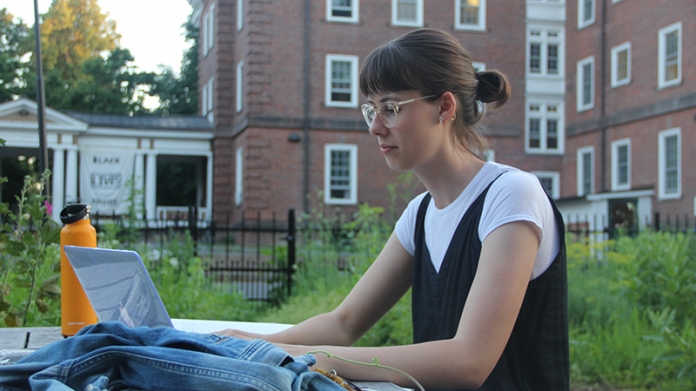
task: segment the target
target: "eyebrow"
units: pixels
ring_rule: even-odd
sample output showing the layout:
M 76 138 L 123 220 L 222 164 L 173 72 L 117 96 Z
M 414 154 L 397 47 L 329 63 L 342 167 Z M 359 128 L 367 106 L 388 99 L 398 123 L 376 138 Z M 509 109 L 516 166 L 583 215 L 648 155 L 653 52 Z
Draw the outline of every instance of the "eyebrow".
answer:
M 391 100 L 395 101 L 399 101 L 400 100 L 395 97 L 391 96 L 386 96 L 381 99 L 380 99 L 379 103 L 384 103 Z M 375 103 L 370 99 L 368 97 L 367 102 L 373 104 Z

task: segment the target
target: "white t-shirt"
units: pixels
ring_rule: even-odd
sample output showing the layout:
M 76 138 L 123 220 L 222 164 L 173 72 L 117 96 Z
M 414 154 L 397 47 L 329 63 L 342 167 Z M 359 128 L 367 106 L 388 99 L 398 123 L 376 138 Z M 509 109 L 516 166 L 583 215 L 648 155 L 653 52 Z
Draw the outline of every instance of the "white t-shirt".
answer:
M 508 171 L 494 182 L 486 196 L 478 230 L 479 237 L 482 242 L 493 231 L 502 225 L 517 221 L 529 221 L 539 227 L 541 233 L 540 244 L 530 280 L 539 276 L 548 268 L 560 249 L 560 239 L 556 227 L 553 209 L 539 181 L 534 175 L 512 167 L 488 161 L 454 202 L 439 210 L 431 198 L 424 221 L 425 239 L 435 270 L 439 272 L 445 254 L 455 231 L 466 211 L 491 182 L 503 172 Z M 396 224 L 395 232 L 402 245 L 412 256 L 415 252 L 414 234 L 418 210 L 425 192 L 412 200 Z

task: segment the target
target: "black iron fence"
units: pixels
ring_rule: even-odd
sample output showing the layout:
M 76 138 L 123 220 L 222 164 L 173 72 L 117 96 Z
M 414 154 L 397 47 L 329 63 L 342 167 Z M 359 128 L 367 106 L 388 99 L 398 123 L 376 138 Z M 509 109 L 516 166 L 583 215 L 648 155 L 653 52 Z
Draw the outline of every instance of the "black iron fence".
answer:
M 295 212 L 291 209 L 283 221 L 278 221 L 275 214 L 263 220 L 260 212 L 251 217 L 243 213 L 241 222 L 232 223 L 229 214 L 224 224 L 210 220 L 198 220 L 196 208 L 190 208 L 187 213 L 178 213 L 166 219 L 151 219 L 114 215 L 103 215 L 95 214 L 91 216 L 93 225 L 101 232 L 108 231 L 110 226 L 116 231 L 119 242 L 128 247 L 136 243 L 144 244 L 146 251 L 156 250 L 160 252 L 166 251 L 167 247 L 172 240 L 181 240 L 182 235 L 190 235 L 193 243 L 193 255 L 201 258 L 206 275 L 212 282 L 224 287 L 228 290 L 235 289 L 249 300 L 270 301 L 290 294 L 292 287 L 292 275 L 295 269 L 296 257 L 296 235 Z
M 686 232 L 696 233 L 696 216 L 683 215 L 685 216 L 662 214 L 656 211 L 651 218 L 647 216 L 642 221 L 636 217 L 627 219 L 623 218 L 619 223 L 613 222 L 605 215 L 587 214 L 569 214 L 563 217 L 567 233 L 571 235 L 576 239 L 588 238 L 592 238 L 596 241 L 612 239 L 620 235 L 629 235 L 633 236 L 644 230 L 688 233 Z

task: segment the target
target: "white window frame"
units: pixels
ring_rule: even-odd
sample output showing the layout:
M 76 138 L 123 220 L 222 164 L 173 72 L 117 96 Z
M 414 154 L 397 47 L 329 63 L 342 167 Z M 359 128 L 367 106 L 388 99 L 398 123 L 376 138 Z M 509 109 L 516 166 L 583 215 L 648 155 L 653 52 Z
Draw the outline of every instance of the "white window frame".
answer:
M 351 12 L 351 17 L 337 16 L 333 16 L 333 0 L 326 0 L 326 20 L 332 22 L 355 23 L 359 23 L 359 0 L 351 0 L 351 6 L 350 4 Z
M 595 103 L 595 76 L 596 72 L 594 56 L 590 56 L 578 61 L 576 70 L 577 76 L 576 88 L 577 110 L 579 112 L 585 111 L 593 108 Z M 590 83 L 590 102 L 587 104 L 583 104 L 583 97 L 584 87 L 583 89 L 584 82 L 583 67 L 588 64 L 591 66 L 591 71 L 592 73 Z
M 201 96 L 200 94 L 201 100 L 201 115 L 205 116 L 207 113 L 208 103 L 207 105 L 208 91 L 208 85 L 207 83 L 202 86 L 201 91 Z
M 493 149 L 485 149 L 483 155 L 483 159 L 487 162 L 495 162 L 495 150 Z
M 210 17 L 209 13 L 204 13 L 201 25 L 201 29 L 200 34 L 201 46 L 202 52 L 204 57 L 207 56 L 208 50 L 208 36 L 207 32 L 209 28 L 209 21 Z
M 552 188 L 549 192 L 549 196 L 554 199 L 558 199 L 560 196 L 560 173 L 555 171 L 531 171 L 537 178 L 542 179 L 542 178 L 547 179 L 552 179 Z
M 681 197 L 682 189 L 682 168 L 681 135 L 681 128 L 672 128 L 658 132 L 658 195 L 659 199 L 677 199 Z M 678 177 L 677 190 L 674 192 L 667 192 L 667 186 L 666 182 L 667 178 L 666 172 L 667 166 L 667 156 L 665 152 L 666 142 L 666 138 L 677 136 L 677 144 L 678 148 L 677 153 L 677 179 Z
M 214 27 L 215 5 L 214 3 L 210 5 L 207 13 L 205 14 L 203 22 L 202 40 L 203 48 L 203 55 L 206 56 L 211 50 L 214 46 L 214 37 L 215 29 Z
M 611 48 L 611 86 L 616 87 L 628 84 L 631 79 L 631 42 L 626 42 Z M 627 74 L 625 79 L 619 79 L 619 66 L 618 57 L 620 53 L 625 51 L 627 56 L 627 61 L 626 65 L 627 69 Z
M 461 23 L 461 6 L 462 0 L 455 0 L 455 23 L 454 25 L 456 30 L 482 31 L 486 31 L 486 0 L 479 0 L 478 13 L 478 24 L 474 25 Z
M 244 82 L 244 62 L 243 60 L 237 63 L 236 70 L 236 111 L 241 112 L 244 107 L 244 90 L 243 86 Z
M 564 122 L 564 105 L 562 100 L 555 101 L 553 100 L 536 100 L 530 99 L 526 101 L 525 114 L 525 152 L 532 154 L 562 154 L 564 150 L 565 133 L 564 132 L 565 127 Z M 551 150 L 547 146 L 548 133 L 547 125 L 549 120 L 557 120 L 557 148 Z M 539 120 L 540 144 L 539 148 L 534 148 L 530 147 L 530 141 L 531 135 L 530 120 L 534 118 Z M 531 106 L 538 106 L 540 111 L 532 111 Z M 553 106 L 555 106 L 555 111 L 550 111 Z
M 590 194 L 594 193 L 595 189 L 595 155 L 593 146 L 587 146 L 578 149 L 576 157 L 577 192 L 577 196 L 581 197 Z M 583 182 L 584 184 L 584 166 L 583 157 L 586 153 L 590 153 L 591 158 L 591 170 L 590 174 L 591 180 L 590 193 L 584 193 Z
M 350 55 L 328 54 L 327 53 L 325 61 L 325 105 L 328 107 L 335 107 L 354 108 L 358 106 L 358 56 Z M 332 61 L 350 62 L 351 68 L 351 84 L 350 88 L 351 98 L 350 102 L 338 101 L 332 101 Z
M 392 13 L 391 22 L 393 26 L 423 27 L 423 0 L 415 0 L 416 4 L 416 21 L 402 21 L 397 18 L 398 14 L 397 12 L 399 0 L 392 0 Z
M 243 198 L 243 176 L 244 172 L 243 168 L 243 147 L 239 147 L 236 151 L 235 156 L 235 204 L 238 206 L 242 204 Z
M 630 190 L 631 186 L 631 142 L 630 138 L 623 138 L 625 139 L 616 140 L 611 143 L 611 149 L 612 153 L 611 160 L 612 184 L 612 191 L 619 191 Z M 627 152 L 626 183 L 620 183 L 619 180 L 620 175 L 619 168 L 619 148 L 626 147 Z
M 683 40 L 682 25 L 681 21 L 663 28 L 658 31 L 658 89 L 680 84 L 682 80 L 683 66 L 683 55 L 682 44 Z M 665 55 L 666 45 L 666 36 L 676 31 L 678 35 L 678 54 L 677 58 L 678 66 L 678 74 L 676 78 L 671 80 L 666 80 L 665 75 L 666 69 L 667 67 Z
M 564 51 L 564 27 L 547 27 L 536 25 L 529 25 L 527 28 L 526 62 L 526 70 L 527 76 L 546 76 L 560 78 L 564 76 L 564 70 L 565 66 L 564 61 L 565 56 Z M 535 73 L 531 72 L 530 60 L 531 58 L 531 48 L 532 44 L 540 44 L 540 72 Z M 548 67 L 549 55 L 548 57 L 549 45 L 557 45 L 557 73 L 549 73 Z M 534 35 L 534 32 L 538 32 L 538 35 Z M 555 37 L 550 35 L 556 33 Z
M 325 205 L 352 205 L 357 204 L 357 177 L 358 171 L 357 167 L 358 151 L 357 145 L 347 144 L 326 144 L 325 147 L 324 198 Z M 334 198 L 331 197 L 331 151 L 346 151 L 350 153 L 350 177 L 349 181 L 350 191 L 350 197 L 344 199 Z
M 212 113 L 213 115 L 214 109 L 214 77 L 211 77 L 206 84 L 206 109 L 205 111 L 208 115 L 208 119 L 212 122 L 213 118 Z
M 238 0 L 237 3 L 237 31 L 241 31 L 244 25 L 244 0 Z
M 594 23 L 596 19 L 596 9 L 597 5 L 596 0 L 590 0 L 592 4 L 591 9 L 591 14 L 587 19 L 584 10 L 584 0 L 578 0 L 578 29 L 581 29 Z

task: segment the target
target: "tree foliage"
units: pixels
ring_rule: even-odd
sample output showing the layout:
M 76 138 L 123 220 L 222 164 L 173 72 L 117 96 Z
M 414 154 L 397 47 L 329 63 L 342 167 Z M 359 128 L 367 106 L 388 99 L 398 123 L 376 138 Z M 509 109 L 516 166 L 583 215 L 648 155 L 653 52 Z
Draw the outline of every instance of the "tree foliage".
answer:
M 155 82 L 149 93 L 154 96 L 159 96 L 160 100 L 160 106 L 155 111 L 156 114 L 166 115 L 175 114 L 196 114 L 198 109 L 198 43 L 199 29 L 192 24 L 187 22 L 184 26 L 186 30 L 186 40 L 192 45 L 184 54 L 181 65 L 181 73 L 178 78 L 169 67 L 162 70 L 161 74 L 155 77 Z
M 183 55 L 181 76 L 177 76 L 170 68 L 162 68 L 159 73 L 143 72 L 138 69 L 129 50 L 119 46 L 120 35 L 116 31 L 116 23 L 108 18 L 108 13 L 102 13 L 97 0 L 53 0 L 47 13 L 41 16 L 41 32 L 43 76 L 46 106 L 56 109 L 132 115 L 150 112 L 142 105 L 147 94 L 160 97 L 161 106 L 152 112 L 160 115 L 196 113 L 198 104 L 198 44 L 198 28 L 186 23 L 186 38 L 193 46 Z M 36 63 L 34 43 L 34 31 L 20 21 L 15 23 L 12 16 L 4 9 L 0 9 L 0 103 L 23 95 L 33 99 L 36 95 Z
M 28 66 L 28 61 L 23 57 L 31 51 L 31 35 L 28 28 L 21 20 L 17 22 L 13 21 L 13 15 L 9 13 L 4 8 L 0 10 L 0 103 L 11 100 L 13 95 L 18 95 L 23 88 L 24 82 L 22 75 L 25 73 Z

